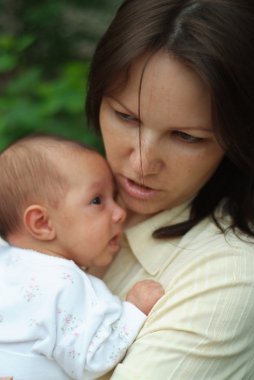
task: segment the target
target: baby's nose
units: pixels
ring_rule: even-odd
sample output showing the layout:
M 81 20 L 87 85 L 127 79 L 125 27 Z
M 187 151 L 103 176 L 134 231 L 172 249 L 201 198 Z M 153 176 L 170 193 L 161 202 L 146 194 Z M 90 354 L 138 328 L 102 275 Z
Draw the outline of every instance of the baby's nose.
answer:
M 123 223 L 125 221 L 126 217 L 127 214 L 125 210 L 116 203 L 114 204 L 113 217 L 113 221 L 117 223 Z

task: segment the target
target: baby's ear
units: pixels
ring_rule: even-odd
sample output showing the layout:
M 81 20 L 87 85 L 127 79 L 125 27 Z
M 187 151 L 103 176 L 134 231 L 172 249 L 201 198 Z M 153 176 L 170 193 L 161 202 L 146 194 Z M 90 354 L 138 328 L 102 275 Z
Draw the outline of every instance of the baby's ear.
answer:
M 27 232 L 35 238 L 39 240 L 49 241 L 54 239 L 56 235 L 52 222 L 45 207 L 38 205 L 31 205 L 25 210 L 23 218 L 25 228 L 26 228 Z

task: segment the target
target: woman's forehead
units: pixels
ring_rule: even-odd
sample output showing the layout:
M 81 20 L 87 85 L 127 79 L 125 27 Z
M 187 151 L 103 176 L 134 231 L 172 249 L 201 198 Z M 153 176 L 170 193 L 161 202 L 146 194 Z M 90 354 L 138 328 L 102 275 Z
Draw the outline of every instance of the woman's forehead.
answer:
M 119 76 L 118 81 L 119 85 L 115 90 L 110 93 L 112 97 L 131 110 L 136 116 L 141 111 L 141 117 L 150 114 L 157 115 L 162 119 L 168 120 L 169 124 L 174 123 L 185 126 L 187 117 L 193 126 L 206 124 L 206 127 L 211 127 L 211 99 L 208 87 L 194 70 L 168 53 L 161 51 L 149 57 L 143 56 L 136 60 L 129 70 L 127 81 L 125 75 L 125 83 L 123 76 Z

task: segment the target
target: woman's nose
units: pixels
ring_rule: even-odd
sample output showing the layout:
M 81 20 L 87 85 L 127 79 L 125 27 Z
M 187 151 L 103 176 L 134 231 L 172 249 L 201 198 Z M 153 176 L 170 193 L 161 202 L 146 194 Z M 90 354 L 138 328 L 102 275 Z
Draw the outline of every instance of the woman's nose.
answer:
M 144 147 L 141 146 L 141 152 L 139 148 L 133 149 L 133 150 L 130 155 L 130 160 L 132 167 L 136 174 L 146 176 L 159 173 L 163 165 L 163 163 L 159 156 L 159 155 L 156 154 L 156 148 L 155 146 L 148 149 Z
M 113 208 L 114 206 L 112 217 L 114 222 L 117 223 L 123 223 L 125 221 L 126 217 L 126 211 L 115 202 L 114 203 Z

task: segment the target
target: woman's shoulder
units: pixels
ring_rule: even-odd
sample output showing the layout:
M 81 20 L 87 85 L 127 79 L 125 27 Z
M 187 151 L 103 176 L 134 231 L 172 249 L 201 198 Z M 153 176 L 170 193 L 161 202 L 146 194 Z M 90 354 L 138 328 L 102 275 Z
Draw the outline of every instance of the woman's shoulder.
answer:
M 223 204 L 219 204 L 215 214 L 215 219 L 211 216 L 206 217 L 193 227 L 184 235 L 180 237 L 164 239 L 157 239 L 153 237 L 153 232 L 158 228 L 177 223 L 182 222 L 188 219 L 190 212 L 189 207 L 175 209 L 173 214 L 172 211 L 164 211 L 156 215 L 142 223 L 133 227 L 126 231 L 126 237 L 130 248 L 134 255 L 138 256 L 139 260 L 147 262 L 155 259 L 153 254 L 156 249 L 157 263 L 161 254 L 162 256 L 162 262 L 165 263 L 167 254 L 171 257 L 170 262 L 175 255 L 186 254 L 191 258 L 193 252 L 193 257 L 209 255 L 213 252 L 227 252 L 228 254 L 245 253 L 249 252 L 254 259 L 254 237 L 245 234 L 238 229 L 231 229 L 231 219 L 223 210 Z M 143 256 L 144 260 L 140 260 Z
M 230 226 L 230 219 L 227 215 L 223 215 L 220 205 L 216 211 L 216 215 L 221 226 L 222 230 L 211 216 L 205 218 L 190 230 L 182 237 L 163 239 L 155 239 L 152 234 L 156 229 L 177 222 L 181 222 L 188 218 L 189 212 L 188 207 L 184 209 L 179 208 L 171 212 L 164 211 L 156 215 L 142 223 L 133 227 L 126 231 L 127 244 L 124 244 L 118 261 L 121 265 L 124 259 L 127 264 L 133 265 L 133 259 L 138 261 L 141 265 L 150 275 L 165 272 L 172 269 L 173 273 L 177 269 L 185 267 L 192 263 L 206 260 L 218 265 L 222 264 L 222 257 L 226 260 L 233 260 L 236 256 L 240 260 L 247 260 L 254 263 L 254 238 L 246 235 L 238 230 L 234 231 Z
M 230 216 L 225 212 L 223 208 L 224 204 L 220 204 L 216 209 L 214 217 L 209 216 L 203 220 L 190 230 L 183 238 L 184 241 L 189 240 L 191 245 L 192 244 L 198 245 L 202 244 L 206 247 L 210 247 L 215 250 L 220 250 L 222 249 L 231 252 L 249 252 L 254 256 L 254 236 L 250 236 L 239 229 L 231 227 L 232 221 Z
M 230 222 L 228 218 L 223 219 L 221 226 L 225 229 L 224 232 L 220 229 L 212 217 L 207 217 L 186 234 L 182 238 L 175 249 L 174 255 L 175 259 L 164 272 L 162 276 L 171 273 L 173 282 L 185 282 L 196 283 L 200 288 L 208 286 L 210 288 L 212 285 L 221 287 L 223 282 L 232 288 L 237 285 L 241 287 L 242 292 L 245 288 L 249 293 L 249 286 L 245 286 L 248 282 L 254 293 L 254 238 L 246 235 L 240 231 L 229 228 Z

